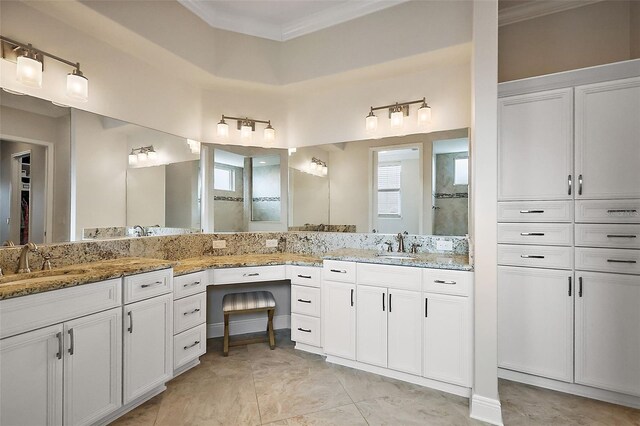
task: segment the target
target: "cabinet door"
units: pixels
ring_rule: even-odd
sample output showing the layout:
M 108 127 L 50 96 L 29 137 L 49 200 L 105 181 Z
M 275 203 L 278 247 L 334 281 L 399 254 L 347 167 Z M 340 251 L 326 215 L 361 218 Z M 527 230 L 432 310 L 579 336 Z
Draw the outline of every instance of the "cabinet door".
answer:
M 356 352 L 358 361 L 387 368 L 387 293 L 386 288 L 361 285 L 357 285 L 357 347 Z
M 640 77 L 576 87 L 576 175 L 583 177 L 582 191 L 576 191 L 576 198 L 595 199 L 640 198 L 640 119 Z
M 122 311 L 120 307 L 111 310 L 84 317 L 65 323 L 64 328 L 65 343 L 64 372 L 64 425 L 79 425 L 90 424 L 121 407 L 122 347 Z
M 172 309 L 173 302 L 171 294 L 138 302 L 125 306 L 123 323 L 124 343 L 124 403 L 127 403 L 169 380 L 172 375 L 172 324 L 173 320 Z
M 573 168 L 573 130 L 572 89 L 562 89 L 503 98 L 499 100 L 498 199 L 502 201 L 525 200 L 551 200 L 572 199 L 573 191 L 569 183 Z
M 424 358 L 423 375 L 428 378 L 464 386 L 471 386 L 470 374 L 471 370 L 471 327 L 468 297 L 444 295 L 433 293 L 424 293 Z
M 576 363 L 575 367 L 576 383 L 633 395 L 640 396 L 640 277 L 636 276 L 600 273 L 576 272 L 579 281 L 576 302 L 576 321 L 575 326 L 576 346 Z
M 0 340 L 0 424 L 9 426 L 18 425 L 62 425 L 62 408 L 63 394 L 62 390 L 63 356 L 62 334 L 63 328 L 60 324 Z
M 422 373 L 422 300 L 420 292 L 390 289 L 388 293 L 388 367 L 392 369 L 418 375 Z
M 573 381 L 573 303 L 575 290 L 571 271 L 566 271 L 512 267 L 498 267 L 498 363 L 499 367 L 568 382 Z
M 355 285 L 330 281 L 323 281 L 322 296 L 322 320 L 323 346 L 325 353 L 353 360 L 356 358 L 356 328 Z

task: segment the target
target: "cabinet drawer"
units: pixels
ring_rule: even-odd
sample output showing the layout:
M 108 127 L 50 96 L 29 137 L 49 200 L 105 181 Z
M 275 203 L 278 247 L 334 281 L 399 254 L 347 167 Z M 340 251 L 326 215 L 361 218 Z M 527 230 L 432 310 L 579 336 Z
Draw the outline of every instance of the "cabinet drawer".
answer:
M 533 201 L 529 202 L 498 202 L 498 222 L 571 222 L 573 218 L 573 205 L 572 201 Z
M 509 244 L 544 245 L 548 245 L 571 246 L 573 242 L 573 228 L 572 224 L 538 223 L 502 223 L 498 225 L 498 242 Z
M 286 270 L 285 265 L 275 265 L 271 266 L 247 267 L 234 268 L 216 269 L 213 270 L 213 285 L 230 284 L 234 284 L 250 282 L 277 281 L 286 279 Z
M 293 284 L 314 287 L 320 287 L 322 268 L 318 267 L 314 267 L 291 265 L 289 268 L 290 277 L 292 285 Z
M 206 324 L 202 324 L 174 336 L 173 340 L 174 342 L 174 370 L 179 368 L 206 353 Z
M 590 248 L 576 247 L 575 259 L 576 269 L 581 270 L 601 272 L 608 272 L 634 274 L 640 274 L 640 251 L 636 250 L 620 249 Z
M 352 283 L 356 282 L 356 262 L 350 262 L 330 260 L 325 260 L 323 263 L 322 279 L 329 281 L 334 281 Z
M 201 272 L 192 273 L 180 276 L 174 277 L 174 300 L 206 291 L 208 276 L 207 271 L 199 271 Z
M 97 312 L 121 306 L 122 301 L 121 290 L 121 279 L 118 278 L 74 287 L 14 298 L 0 301 L 0 339 L 10 336 Z
M 438 270 L 436 269 L 423 269 L 423 285 L 422 290 L 427 292 L 465 296 L 470 296 L 473 285 L 473 273 L 466 271 Z
M 597 247 L 620 248 L 631 248 L 640 249 L 640 225 L 614 224 L 575 224 L 575 246 Z
M 319 317 L 321 312 L 320 307 L 320 289 L 316 288 L 293 285 L 291 287 L 291 312 L 301 314 Z
M 640 223 L 640 200 L 576 200 L 575 207 L 575 212 L 576 222 L 589 223 Z
M 201 293 L 175 301 L 174 302 L 174 335 L 195 326 L 204 323 L 206 319 L 206 306 L 207 300 L 206 293 Z
M 124 277 L 124 303 L 126 304 L 146 299 L 167 293 L 170 293 L 173 289 L 173 270 L 171 268 L 134 275 Z
M 291 319 L 291 337 L 293 341 L 319 347 L 321 346 L 320 323 L 320 318 L 297 314 L 292 314 Z
M 417 291 L 420 291 L 422 280 L 422 268 L 403 266 L 398 266 L 358 263 L 357 266 L 357 280 L 358 284 Z
M 573 247 L 532 246 L 510 245 L 498 244 L 498 265 L 534 267 L 557 269 L 572 269 L 573 265 Z

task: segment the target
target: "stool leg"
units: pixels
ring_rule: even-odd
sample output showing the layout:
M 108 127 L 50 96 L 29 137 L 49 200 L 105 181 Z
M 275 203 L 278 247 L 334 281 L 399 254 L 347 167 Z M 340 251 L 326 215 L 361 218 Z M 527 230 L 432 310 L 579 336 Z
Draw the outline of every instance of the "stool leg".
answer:
M 223 350 L 223 354 L 225 357 L 228 356 L 229 348 L 229 314 L 224 313 L 224 331 Z
M 270 348 L 271 350 L 275 349 L 275 341 L 273 323 L 274 309 L 270 309 L 269 311 L 268 309 L 268 328 L 269 342 Z

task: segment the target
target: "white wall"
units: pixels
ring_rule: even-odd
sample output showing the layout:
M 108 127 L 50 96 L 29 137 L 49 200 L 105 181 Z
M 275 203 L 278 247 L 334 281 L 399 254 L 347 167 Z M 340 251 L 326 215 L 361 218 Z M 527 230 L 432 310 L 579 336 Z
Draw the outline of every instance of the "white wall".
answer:
M 158 225 L 164 228 L 165 224 L 165 218 L 166 166 L 157 166 L 129 169 L 126 175 L 126 225 L 131 226 L 140 225 L 144 227 Z

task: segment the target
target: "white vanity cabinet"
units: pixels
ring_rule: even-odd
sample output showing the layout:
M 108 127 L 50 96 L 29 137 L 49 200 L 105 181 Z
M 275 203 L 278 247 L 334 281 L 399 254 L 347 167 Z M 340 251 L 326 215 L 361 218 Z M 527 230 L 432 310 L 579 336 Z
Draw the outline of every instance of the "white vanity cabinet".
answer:
M 310 352 L 323 354 L 322 343 L 321 306 L 321 278 L 322 268 L 313 266 L 287 265 L 286 275 L 291 281 L 291 338 L 296 344 L 296 348 Z
M 199 357 L 206 352 L 206 340 L 207 296 L 206 290 L 209 283 L 210 271 L 205 270 L 174 277 L 173 306 L 173 373 L 174 377 L 199 364 Z
M 322 284 L 322 317 L 323 349 L 326 354 L 352 360 L 356 359 L 356 296 L 355 273 L 355 264 L 349 262 L 325 261 L 322 273 L 323 277 Z

